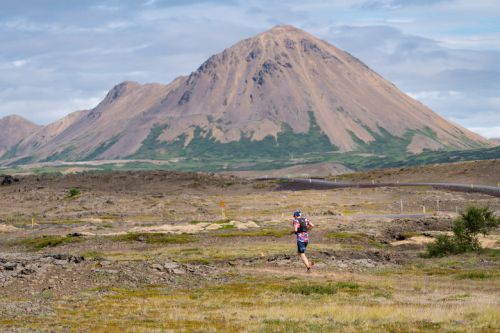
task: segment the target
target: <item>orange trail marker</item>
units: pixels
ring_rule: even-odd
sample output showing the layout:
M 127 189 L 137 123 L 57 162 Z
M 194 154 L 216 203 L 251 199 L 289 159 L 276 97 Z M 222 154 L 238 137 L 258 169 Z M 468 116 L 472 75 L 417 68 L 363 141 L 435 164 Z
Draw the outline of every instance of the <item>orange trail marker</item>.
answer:
M 226 219 L 225 210 L 225 202 L 223 201 L 221 201 L 219 205 L 221 209 L 221 211 L 222 219 L 224 220 Z

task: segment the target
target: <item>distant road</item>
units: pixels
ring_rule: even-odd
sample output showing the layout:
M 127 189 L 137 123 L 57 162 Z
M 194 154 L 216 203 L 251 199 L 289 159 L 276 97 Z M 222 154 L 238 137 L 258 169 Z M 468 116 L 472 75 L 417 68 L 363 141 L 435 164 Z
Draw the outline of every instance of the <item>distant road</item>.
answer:
M 366 188 L 391 187 L 429 186 L 438 189 L 440 189 L 470 193 L 481 193 L 497 197 L 500 197 L 500 187 L 468 184 L 444 183 L 396 183 L 392 182 L 382 183 L 359 183 L 339 182 L 335 182 L 318 179 L 285 178 L 284 178 L 260 178 L 257 180 L 278 180 L 282 182 L 280 185 L 279 189 L 286 190 L 296 190 L 319 189 L 353 188 Z

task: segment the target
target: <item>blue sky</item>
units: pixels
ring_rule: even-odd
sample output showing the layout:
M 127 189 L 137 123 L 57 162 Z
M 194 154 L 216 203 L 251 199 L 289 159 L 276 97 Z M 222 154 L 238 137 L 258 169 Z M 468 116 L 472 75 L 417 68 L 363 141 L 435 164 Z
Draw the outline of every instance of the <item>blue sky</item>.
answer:
M 244 38 L 252 36 L 277 24 L 293 24 L 353 54 L 409 94 L 445 117 L 487 137 L 500 137 L 500 0 L 370 0 L 334 1 L 318 0 L 305 1 L 263 0 L 109 0 L 105 1 L 89 0 L 0 0 L 0 117 L 10 114 L 19 114 L 39 124 L 46 124 L 76 110 L 94 107 L 115 84 L 125 80 L 167 83 L 177 76 L 189 74 L 210 56 Z

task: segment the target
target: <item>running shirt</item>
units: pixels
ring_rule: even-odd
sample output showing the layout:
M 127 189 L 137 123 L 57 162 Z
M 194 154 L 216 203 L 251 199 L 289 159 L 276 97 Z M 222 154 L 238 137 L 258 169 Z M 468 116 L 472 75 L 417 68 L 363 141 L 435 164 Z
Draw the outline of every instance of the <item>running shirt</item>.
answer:
M 308 233 L 306 232 L 298 232 L 296 233 L 297 239 L 297 241 L 302 242 L 308 242 Z M 299 223 L 298 219 L 294 219 L 293 222 L 293 226 L 299 228 L 300 228 L 300 221 Z M 307 225 L 309 228 L 310 220 L 306 218 Z

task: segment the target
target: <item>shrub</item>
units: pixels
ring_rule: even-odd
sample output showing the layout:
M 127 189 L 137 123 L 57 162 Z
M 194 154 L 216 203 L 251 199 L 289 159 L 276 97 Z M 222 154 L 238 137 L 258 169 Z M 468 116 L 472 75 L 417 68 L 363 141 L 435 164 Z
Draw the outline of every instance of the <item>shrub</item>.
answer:
M 479 234 L 487 235 L 492 229 L 500 225 L 500 221 L 490 209 L 486 207 L 483 208 L 471 206 L 456 219 L 454 223 L 452 237 L 445 235 L 438 236 L 435 242 L 428 245 L 427 252 L 427 257 L 438 257 L 448 255 L 480 250 L 481 248 L 478 238 Z
M 428 244 L 427 251 L 427 257 L 440 257 L 444 256 L 448 254 L 458 253 L 457 248 L 455 242 L 453 238 L 447 235 L 439 235 L 434 243 Z
M 81 192 L 79 188 L 71 188 L 68 192 L 68 198 L 72 198 L 77 196 L 81 194 Z

